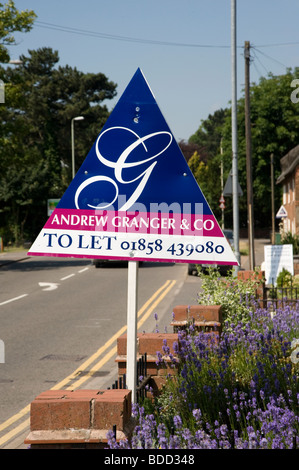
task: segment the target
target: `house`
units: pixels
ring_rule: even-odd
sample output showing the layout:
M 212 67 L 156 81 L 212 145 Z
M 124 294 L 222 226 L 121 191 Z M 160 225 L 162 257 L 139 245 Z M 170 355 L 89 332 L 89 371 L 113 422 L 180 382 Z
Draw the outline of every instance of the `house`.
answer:
M 278 184 L 282 184 L 283 188 L 283 199 L 282 203 L 287 213 L 287 217 L 282 218 L 283 228 L 283 232 L 290 232 L 294 235 L 299 235 L 299 145 L 298 145 L 292 149 L 280 160 L 281 168 L 281 173 L 276 182 Z

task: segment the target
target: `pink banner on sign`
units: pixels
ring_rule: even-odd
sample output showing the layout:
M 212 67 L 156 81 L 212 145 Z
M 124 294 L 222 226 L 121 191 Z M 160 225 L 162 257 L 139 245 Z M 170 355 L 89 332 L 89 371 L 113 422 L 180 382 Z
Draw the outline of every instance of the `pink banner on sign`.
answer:
M 96 210 L 60 209 L 56 209 L 45 224 L 45 228 L 69 230 L 99 231 L 104 232 L 152 234 L 201 236 L 224 237 L 221 230 L 213 215 L 171 213 L 149 212 L 131 212 Z

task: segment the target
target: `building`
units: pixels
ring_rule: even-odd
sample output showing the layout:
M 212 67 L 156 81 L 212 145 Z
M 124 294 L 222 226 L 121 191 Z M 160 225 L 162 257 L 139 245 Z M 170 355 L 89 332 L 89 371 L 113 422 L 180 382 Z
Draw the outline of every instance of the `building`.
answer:
M 299 145 L 298 145 L 292 149 L 280 160 L 281 168 L 281 173 L 276 182 L 278 184 L 282 184 L 283 190 L 283 199 L 282 204 L 287 213 L 286 217 L 282 218 L 283 228 L 283 233 L 290 232 L 294 235 L 299 235 Z

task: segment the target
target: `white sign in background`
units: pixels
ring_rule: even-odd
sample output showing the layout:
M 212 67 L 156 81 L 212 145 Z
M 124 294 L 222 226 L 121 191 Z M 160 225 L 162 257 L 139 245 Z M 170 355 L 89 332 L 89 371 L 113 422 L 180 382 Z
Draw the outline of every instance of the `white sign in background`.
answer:
M 276 285 L 277 277 L 284 267 L 288 271 L 293 275 L 294 274 L 293 253 L 293 244 L 286 244 L 284 245 L 270 245 L 264 247 L 265 271 L 266 284 L 272 284 Z

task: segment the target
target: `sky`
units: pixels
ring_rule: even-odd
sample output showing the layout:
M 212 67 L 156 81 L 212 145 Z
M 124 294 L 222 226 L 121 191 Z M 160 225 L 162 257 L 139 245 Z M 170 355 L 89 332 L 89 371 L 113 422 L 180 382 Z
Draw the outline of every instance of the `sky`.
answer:
M 14 0 L 17 10 L 33 10 L 37 16 L 33 29 L 28 33 L 15 33 L 17 44 L 9 48 L 11 59 L 16 60 L 21 54 L 28 55 L 28 50 L 49 47 L 59 52 L 59 66 L 69 65 L 85 73 L 103 73 L 117 85 L 117 97 L 105 102 L 110 112 L 138 68 L 142 70 L 153 92 L 160 109 L 177 141 L 188 140 L 206 118 L 218 109 L 229 107 L 232 94 L 231 49 L 231 0 L 79 0 Z M 244 42 L 249 40 L 251 48 L 250 80 L 257 84 L 261 76 L 285 74 L 287 68 L 299 67 L 299 32 L 298 28 L 299 0 L 236 0 L 237 64 L 237 98 L 243 97 L 244 81 Z M 290 95 L 293 90 L 290 86 Z

